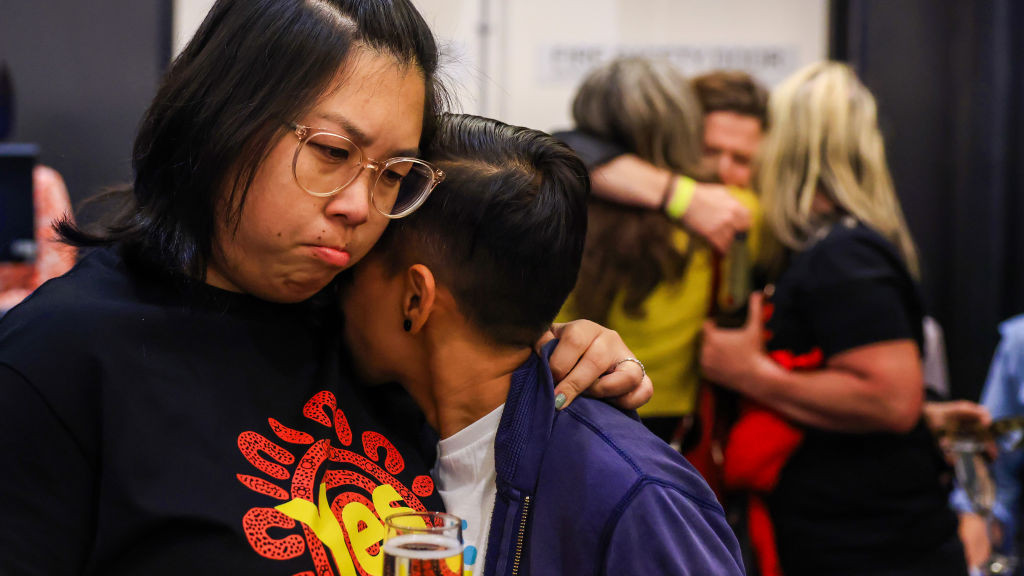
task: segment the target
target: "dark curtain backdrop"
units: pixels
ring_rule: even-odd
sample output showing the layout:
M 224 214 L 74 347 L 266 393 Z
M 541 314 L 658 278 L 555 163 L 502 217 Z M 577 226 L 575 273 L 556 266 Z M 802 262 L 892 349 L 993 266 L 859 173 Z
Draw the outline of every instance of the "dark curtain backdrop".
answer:
M 172 0 L 104 0 L 99 2 L 76 0 L 0 0 L 0 60 L 7 62 L 13 86 L 15 115 L 10 141 L 37 143 L 41 150 L 40 160 L 58 170 L 64 177 L 74 204 L 104 188 L 131 179 L 131 149 L 137 127 L 171 57 Z
M 977 398 L 998 339 L 997 325 L 1003 319 L 1024 312 L 1024 108 L 1024 2 L 1012 0 L 836 0 L 831 3 L 831 57 L 850 62 L 878 99 L 893 178 L 922 257 L 925 296 L 930 312 L 945 327 L 953 396 Z

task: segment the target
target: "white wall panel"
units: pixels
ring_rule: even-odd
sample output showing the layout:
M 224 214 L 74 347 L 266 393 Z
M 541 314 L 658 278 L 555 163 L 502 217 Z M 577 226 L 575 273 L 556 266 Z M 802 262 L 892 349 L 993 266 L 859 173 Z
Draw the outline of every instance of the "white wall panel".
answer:
M 827 0 L 413 0 L 440 40 L 445 54 L 445 76 L 457 97 L 460 111 L 490 115 L 509 122 L 550 130 L 570 126 L 569 106 L 580 79 L 591 66 L 622 53 L 641 53 L 671 58 L 687 75 L 718 67 L 746 69 L 771 85 L 802 65 L 827 57 Z M 175 54 L 182 48 L 212 5 L 214 0 L 175 0 Z

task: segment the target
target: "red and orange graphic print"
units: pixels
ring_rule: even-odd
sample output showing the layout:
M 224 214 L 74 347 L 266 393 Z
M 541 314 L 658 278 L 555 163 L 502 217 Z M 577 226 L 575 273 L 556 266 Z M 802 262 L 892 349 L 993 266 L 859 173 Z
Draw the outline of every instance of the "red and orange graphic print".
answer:
M 259 474 L 237 474 L 238 480 L 249 489 L 270 498 L 279 504 L 249 509 L 242 520 L 245 534 L 254 550 L 268 559 L 291 560 L 307 554 L 312 568 L 294 576 L 380 576 L 383 568 L 381 549 L 384 532 L 383 519 L 393 513 L 426 510 L 421 500 L 434 492 L 434 483 L 428 475 L 417 476 L 408 488 L 396 478 L 405 468 L 404 458 L 390 441 L 377 432 L 366 431 L 356 440 L 343 411 L 338 408 L 336 397 L 330 391 L 320 391 L 304 405 L 303 416 L 315 426 L 322 427 L 319 441 L 312 434 L 287 427 L 273 418 L 267 419 L 275 440 L 254 431 L 241 432 L 237 441 L 239 450 Z

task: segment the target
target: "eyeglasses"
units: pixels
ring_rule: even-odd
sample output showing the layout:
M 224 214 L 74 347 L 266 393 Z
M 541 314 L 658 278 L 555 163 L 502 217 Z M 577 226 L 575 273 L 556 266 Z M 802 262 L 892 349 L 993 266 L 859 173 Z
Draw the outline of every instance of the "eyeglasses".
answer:
M 409 215 L 422 205 L 436 186 L 444 180 L 445 174 L 423 160 L 409 157 L 394 157 L 384 161 L 369 159 L 353 141 L 343 136 L 292 123 L 286 125 L 293 130 L 299 141 L 292 163 L 295 182 L 308 193 L 317 197 L 327 197 L 332 196 L 348 186 L 367 168 L 377 173 L 369 187 L 370 202 L 379 213 L 391 219 L 397 219 Z

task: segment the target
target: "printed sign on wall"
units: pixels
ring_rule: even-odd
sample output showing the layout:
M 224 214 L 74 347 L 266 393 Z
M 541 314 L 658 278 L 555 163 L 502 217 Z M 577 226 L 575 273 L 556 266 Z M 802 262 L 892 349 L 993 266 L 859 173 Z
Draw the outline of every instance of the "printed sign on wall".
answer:
M 552 86 L 577 85 L 594 66 L 616 57 L 632 55 L 667 59 L 677 66 L 685 75 L 691 76 L 713 69 L 736 69 L 746 71 L 770 86 L 777 83 L 800 66 L 799 49 L 796 45 L 768 46 L 739 46 L 673 45 L 632 45 L 612 46 L 601 44 L 547 44 L 538 47 L 537 82 L 542 85 Z

